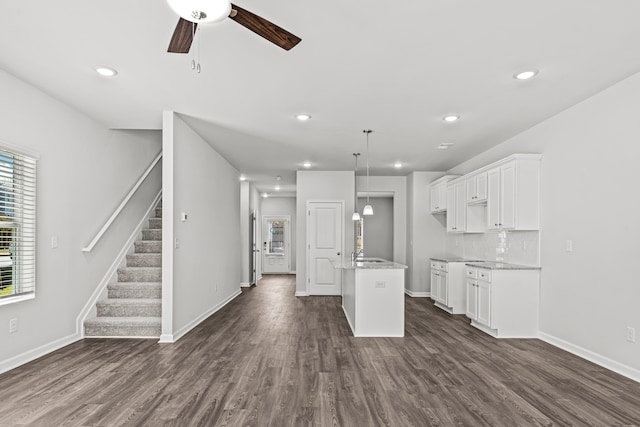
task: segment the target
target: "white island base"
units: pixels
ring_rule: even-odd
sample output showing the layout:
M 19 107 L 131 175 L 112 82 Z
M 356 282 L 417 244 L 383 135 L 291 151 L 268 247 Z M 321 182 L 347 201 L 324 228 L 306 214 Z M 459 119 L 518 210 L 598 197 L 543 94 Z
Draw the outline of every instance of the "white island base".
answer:
M 406 266 L 390 262 L 385 265 L 376 265 L 375 267 L 359 266 L 342 267 L 343 281 L 342 306 L 349 325 L 355 337 L 404 337 L 404 278 Z

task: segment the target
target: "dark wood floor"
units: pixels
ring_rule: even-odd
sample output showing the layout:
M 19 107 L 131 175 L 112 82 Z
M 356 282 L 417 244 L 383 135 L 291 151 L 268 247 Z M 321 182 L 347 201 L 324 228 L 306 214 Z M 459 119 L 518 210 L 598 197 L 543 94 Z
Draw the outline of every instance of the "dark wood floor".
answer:
M 0 426 L 165 426 L 379 426 L 437 426 L 640 425 L 640 385 L 537 340 L 496 340 L 470 327 L 464 317 L 451 316 L 434 308 L 428 299 L 406 299 L 406 338 L 352 338 L 337 297 L 294 298 L 294 276 L 269 276 L 173 345 L 161 345 L 151 340 L 84 340 L 0 376 Z

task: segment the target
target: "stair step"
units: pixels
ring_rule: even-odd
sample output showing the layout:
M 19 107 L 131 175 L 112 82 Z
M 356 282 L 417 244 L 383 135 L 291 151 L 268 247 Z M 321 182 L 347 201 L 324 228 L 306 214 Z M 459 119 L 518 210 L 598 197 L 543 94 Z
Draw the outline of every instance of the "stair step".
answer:
M 118 269 L 117 273 L 118 275 L 118 282 L 162 282 L 162 267 L 126 267 Z
M 162 218 L 162 207 L 159 207 L 155 209 L 155 212 L 156 218 Z
M 162 218 L 150 218 L 149 221 L 149 229 L 161 229 L 162 227 Z
M 162 267 L 162 253 L 135 253 L 133 254 L 128 254 L 126 257 L 126 263 L 127 267 Z
M 142 240 L 145 241 L 161 241 L 162 239 L 162 230 L 160 229 L 143 229 L 142 232 Z
M 117 283 L 111 283 L 107 285 L 108 293 L 108 298 L 112 299 L 121 298 L 123 299 L 128 298 L 161 298 L 162 294 L 162 286 L 161 282 L 119 282 Z
M 162 241 L 137 241 L 133 243 L 135 248 L 135 253 L 162 253 Z
M 161 317 L 98 317 L 87 319 L 84 324 L 86 337 L 124 337 L 151 337 L 156 338 L 160 336 L 161 332 Z
M 131 299 L 109 299 L 98 301 L 96 305 L 98 317 L 157 317 L 162 316 L 161 299 Z

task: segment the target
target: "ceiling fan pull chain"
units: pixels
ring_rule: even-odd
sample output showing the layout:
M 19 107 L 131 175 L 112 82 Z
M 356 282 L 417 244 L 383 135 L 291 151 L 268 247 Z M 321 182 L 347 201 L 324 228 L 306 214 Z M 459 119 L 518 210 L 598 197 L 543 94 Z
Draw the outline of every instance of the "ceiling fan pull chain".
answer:
M 197 61 L 196 72 L 199 74 L 201 72 L 200 59 L 200 52 L 201 36 L 199 35 L 200 31 L 200 30 L 199 26 L 197 29 L 198 35 Z
M 191 69 L 194 70 L 195 70 L 196 66 L 195 59 L 195 53 L 193 53 L 193 56 L 191 62 Z M 194 37 L 195 39 L 196 24 L 194 23 L 192 23 L 192 41 Z

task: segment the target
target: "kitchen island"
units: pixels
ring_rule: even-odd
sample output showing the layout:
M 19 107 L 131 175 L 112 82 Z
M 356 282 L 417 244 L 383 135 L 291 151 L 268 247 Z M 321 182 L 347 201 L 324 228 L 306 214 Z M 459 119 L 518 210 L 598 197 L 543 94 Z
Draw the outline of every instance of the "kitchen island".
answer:
M 342 271 L 342 307 L 354 337 L 404 337 L 404 280 L 406 265 L 401 264 L 377 258 L 364 258 L 363 260 L 353 262 L 349 261 L 333 265 Z

